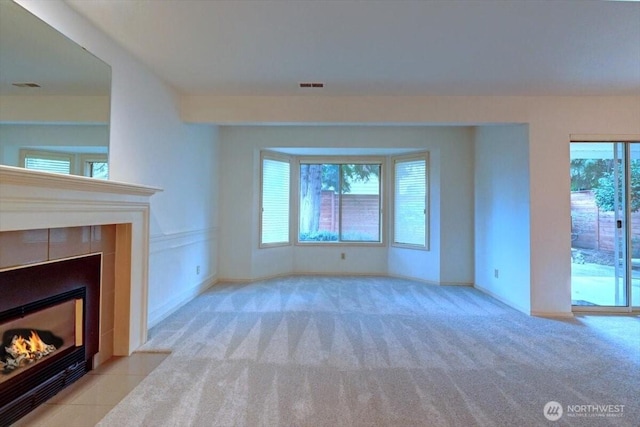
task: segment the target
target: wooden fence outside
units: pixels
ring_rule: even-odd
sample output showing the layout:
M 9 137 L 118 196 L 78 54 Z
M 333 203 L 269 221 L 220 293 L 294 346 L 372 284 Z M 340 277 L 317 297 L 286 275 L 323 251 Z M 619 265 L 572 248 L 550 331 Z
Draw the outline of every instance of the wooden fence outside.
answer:
M 614 252 L 614 247 L 615 217 L 613 212 L 605 212 L 599 209 L 595 201 L 595 197 L 592 191 L 579 191 L 571 193 L 572 245 L 573 248 L 591 249 L 601 251 Z M 640 242 L 640 212 L 635 212 L 631 214 L 631 228 L 632 242 L 633 246 L 639 246 Z
M 342 194 L 342 228 L 343 232 L 359 233 L 375 237 L 379 237 L 379 197 L 376 195 L 364 195 Z M 339 233 L 339 203 L 338 196 L 331 191 L 322 191 L 320 223 L 319 230 L 336 233 Z

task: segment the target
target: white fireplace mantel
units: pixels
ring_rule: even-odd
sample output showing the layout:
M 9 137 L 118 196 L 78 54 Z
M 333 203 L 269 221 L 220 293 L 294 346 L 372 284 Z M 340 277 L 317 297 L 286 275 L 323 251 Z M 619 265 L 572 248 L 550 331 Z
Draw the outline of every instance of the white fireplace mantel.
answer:
M 116 255 L 114 355 L 128 355 L 146 341 L 147 327 L 147 311 L 150 197 L 161 189 L 152 187 L 74 176 L 32 171 L 8 166 L 0 166 L 0 231 L 9 231 L 66 227 L 116 224 Z

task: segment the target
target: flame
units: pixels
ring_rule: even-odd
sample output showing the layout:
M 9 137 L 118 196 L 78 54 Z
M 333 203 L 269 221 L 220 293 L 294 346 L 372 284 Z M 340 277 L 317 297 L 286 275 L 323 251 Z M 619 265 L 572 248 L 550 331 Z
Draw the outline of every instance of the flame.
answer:
M 26 339 L 21 336 L 14 336 L 10 347 L 6 350 L 16 358 L 22 356 L 28 359 L 34 359 L 50 353 L 56 348 L 44 342 L 39 336 L 37 332 L 32 330 L 30 337 Z
M 29 346 L 27 341 L 22 337 L 17 337 L 17 339 L 13 340 L 12 345 L 12 347 L 13 353 L 25 355 L 29 355 Z
M 40 339 L 39 335 L 35 331 L 31 331 L 31 335 L 28 341 L 28 343 L 31 349 L 31 351 L 38 352 L 43 352 L 45 349 L 46 344 Z
M 41 339 L 36 331 L 32 330 L 28 339 L 19 335 L 14 335 L 9 346 L 5 348 L 7 354 L 0 362 L 0 367 L 3 373 L 8 373 L 16 369 L 35 362 L 52 353 L 57 349 L 54 345 L 48 344 Z

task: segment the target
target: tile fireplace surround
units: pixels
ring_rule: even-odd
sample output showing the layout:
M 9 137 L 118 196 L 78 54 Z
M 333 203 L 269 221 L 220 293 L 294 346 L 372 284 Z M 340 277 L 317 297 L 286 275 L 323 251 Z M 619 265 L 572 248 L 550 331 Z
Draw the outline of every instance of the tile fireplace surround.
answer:
M 98 356 L 97 365 L 113 354 L 123 356 L 129 355 L 146 341 L 147 327 L 147 299 L 148 275 L 150 197 L 160 189 L 151 187 L 72 176 L 29 171 L 19 168 L 0 166 L 0 232 L 53 229 L 95 230 L 97 226 L 112 225 L 115 229 L 115 255 L 113 313 L 102 314 L 114 318 L 113 343 L 99 343 L 104 354 Z M 112 310 L 101 304 L 103 309 Z

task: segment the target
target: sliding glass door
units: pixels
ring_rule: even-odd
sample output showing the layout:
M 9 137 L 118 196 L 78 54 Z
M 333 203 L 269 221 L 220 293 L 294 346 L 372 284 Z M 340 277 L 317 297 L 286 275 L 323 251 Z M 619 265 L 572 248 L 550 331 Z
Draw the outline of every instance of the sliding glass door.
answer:
M 626 311 L 640 304 L 640 144 L 624 142 L 573 142 L 571 146 L 571 245 L 572 273 L 571 277 L 572 303 L 575 309 L 609 309 Z
M 631 306 L 636 308 L 640 307 L 640 142 L 629 143 L 630 169 L 630 179 L 628 192 L 630 201 L 630 213 L 629 220 L 631 229 L 629 242 L 630 246 L 630 267 L 631 275 L 629 283 L 630 299 Z

